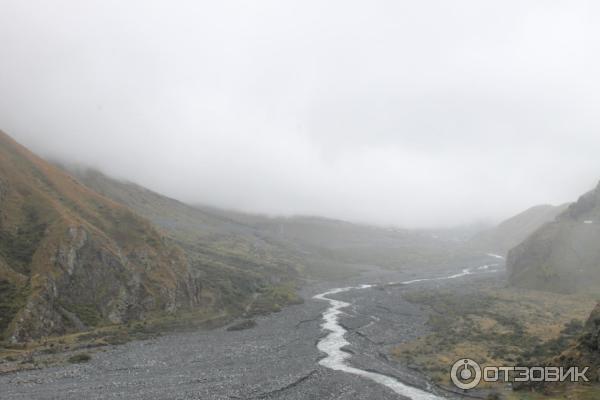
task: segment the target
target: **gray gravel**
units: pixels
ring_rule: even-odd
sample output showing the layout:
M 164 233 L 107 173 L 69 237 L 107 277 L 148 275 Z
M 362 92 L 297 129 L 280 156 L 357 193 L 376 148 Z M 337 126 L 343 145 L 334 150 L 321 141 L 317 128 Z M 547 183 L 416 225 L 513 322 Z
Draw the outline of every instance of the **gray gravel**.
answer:
M 320 399 L 399 399 L 398 395 L 371 381 L 321 367 L 317 361 L 323 356 L 316 348 L 317 341 L 324 333 L 320 328 L 321 312 L 328 307 L 328 303 L 312 299 L 313 295 L 334 287 L 363 283 L 386 282 L 412 279 L 416 274 L 391 273 L 373 268 L 361 277 L 338 283 L 318 284 L 307 287 L 303 292 L 305 304 L 288 307 L 281 312 L 257 319 L 258 325 L 252 329 L 230 332 L 223 328 L 210 331 L 200 331 L 171 334 L 155 339 L 108 347 L 94 354 L 92 360 L 86 364 L 61 366 L 0 376 L 0 399 Z M 339 299 L 353 303 L 352 307 L 341 321 L 349 331 L 347 338 L 352 343 L 347 350 L 354 354 L 350 362 L 353 366 L 397 377 L 404 382 L 424 388 L 428 387 L 427 381 L 415 372 L 402 368 L 386 356 L 394 345 L 426 333 L 425 321 L 427 316 L 420 308 L 403 300 L 401 296 L 404 289 L 400 286 L 339 293 Z M 457 285 L 452 282 L 420 282 L 424 289 L 429 285 Z M 460 278 L 465 280 L 482 279 L 484 275 Z

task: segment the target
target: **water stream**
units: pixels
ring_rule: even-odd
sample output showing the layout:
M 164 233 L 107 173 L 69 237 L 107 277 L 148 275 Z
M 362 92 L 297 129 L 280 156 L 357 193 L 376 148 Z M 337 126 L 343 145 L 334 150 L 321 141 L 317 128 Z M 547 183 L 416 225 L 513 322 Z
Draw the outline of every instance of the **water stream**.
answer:
M 340 371 L 366 378 L 389 388 L 399 395 L 415 400 L 438 400 L 444 398 L 421 389 L 407 385 L 389 376 L 353 367 L 346 362 L 352 355 L 342 350 L 346 346 L 350 344 L 345 338 L 346 330 L 339 323 L 339 318 L 343 313 L 343 309 L 350 306 L 350 303 L 329 298 L 328 296 L 352 290 L 362 290 L 371 288 L 376 285 L 366 284 L 359 286 L 336 288 L 314 296 L 315 299 L 329 302 L 330 307 L 323 312 L 323 318 L 322 329 L 330 333 L 318 342 L 317 348 L 328 356 L 319 361 L 320 365 L 333 370 Z M 471 269 L 464 269 L 460 272 L 449 276 L 432 278 L 425 278 L 399 282 L 391 282 L 390 285 L 402 284 L 407 285 L 425 281 L 454 279 L 469 275 L 473 273 Z M 476 268 L 485 272 L 496 272 L 488 268 L 498 264 L 492 264 Z M 504 257 L 493 254 L 487 254 L 491 257 L 499 259 Z

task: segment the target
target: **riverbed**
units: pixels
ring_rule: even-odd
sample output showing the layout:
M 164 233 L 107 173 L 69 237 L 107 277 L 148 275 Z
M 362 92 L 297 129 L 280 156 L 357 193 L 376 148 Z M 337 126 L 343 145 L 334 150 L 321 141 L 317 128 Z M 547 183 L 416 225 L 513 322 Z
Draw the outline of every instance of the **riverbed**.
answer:
M 456 398 L 453 394 L 435 388 L 419 373 L 403 367 L 388 357 L 393 346 L 427 333 L 427 311 L 404 300 L 402 294 L 407 285 L 421 285 L 425 290 L 430 286 L 453 285 L 459 290 L 460 286 L 483 279 L 497 279 L 498 274 L 492 272 L 500 269 L 497 259 L 486 256 L 473 259 L 468 265 L 449 267 L 434 273 L 394 272 L 366 266 L 362 275 L 342 282 L 325 282 L 309 285 L 303 290 L 304 304 L 288 307 L 278 313 L 258 318 L 256 327 L 248 330 L 229 332 L 225 328 L 170 334 L 155 339 L 108 347 L 94 354 L 90 363 L 55 367 L 0 376 L 0 399 L 360 399 L 421 399 Z

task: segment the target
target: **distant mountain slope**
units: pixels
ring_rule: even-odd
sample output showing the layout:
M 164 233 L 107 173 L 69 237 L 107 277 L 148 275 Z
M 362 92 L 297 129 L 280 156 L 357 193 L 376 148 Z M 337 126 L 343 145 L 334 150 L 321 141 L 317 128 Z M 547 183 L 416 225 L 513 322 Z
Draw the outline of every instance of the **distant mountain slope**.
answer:
M 202 263 L 209 263 L 215 260 L 232 267 L 254 272 L 272 282 L 283 281 L 299 277 L 319 278 L 346 275 L 354 272 L 363 264 L 378 265 L 388 268 L 423 267 L 432 267 L 460 257 L 465 253 L 461 241 L 456 241 L 452 232 L 445 232 L 441 239 L 438 232 L 384 228 L 319 217 L 269 217 L 204 206 L 191 206 L 153 192 L 133 183 L 120 181 L 90 169 L 68 167 L 69 172 L 90 188 L 130 208 L 165 229 L 174 240 Z
M 224 211 L 220 214 L 191 206 L 159 194 L 133 183 L 120 181 L 94 170 L 82 168 L 68 169 L 86 186 L 119 203 L 125 205 L 162 228 L 168 235 L 186 251 L 195 269 L 207 272 L 216 268 L 225 268 L 231 272 L 238 271 L 239 275 L 248 274 L 268 284 L 275 284 L 296 279 L 302 274 L 303 264 L 298 255 L 279 245 L 270 241 L 255 228 L 232 218 Z
M 560 292 L 573 292 L 584 287 L 600 283 L 600 185 L 593 190 L 580 197 L 578 201 L 572 204 L 553 221 L 544 225 L 533 233 L 523 242 L 510 251 L 507 261 L 510 282 L 515 286 Z
M 152 191 L 134 183 L 120 180 L 110 177 L 97 170 L 84 167 L 61 166 L 74 176 L 82 183 L 97 192 L 117 202 L 133 209 L 140 215 L 151 220 L 156 224 L 185 238 L 192 237 L 196 239 L 201 238 L 215 238 L 221 235 L 236 233 L 242 235 L 252 235 L 252 229 L 237 221 L 233 220 L 226 215 L 222 215 L 190 206 L 179 201 Z
M 122 206 L 90 190 L 62 171 L 36 156 L 0 131 L 0 334 L 14 342 L 52 334 L 60 334 L 107 322 L 117 323 L 144 317 L 153 312 L 172 312 L 178 309 L 208 304 L 201 282 L 193 275 L 184 253 L 176 246 L 171 245 L 146 221 Z
M 322 265 L 322 268 L 335 268 L 341 266 L 377 265 L 388 269 L 413 269 L 426 268 L 430 270 L 472 258 L 473 253 L 464 247 L 464 243 L 460 238 L 461 232 L 448 231 L 444 232 L 380 227 L 319 217 L 301 216 L 292 217 L 262 218 L 253 220 L 246 217 L 245 222 L 266 236 L 290 248 L 294 248 L 310 261 L 310 265 Z
M 569 206 L 567 204 L 558 206 L 546 205 L 540 205 L 532 207 L 504 221 L 495 227 L 478 234 L 471 240 L 471 244 L 486 251 L 506 255 L 510 249 L 522 242 L 531 234 L 546 223 L 552 221 Z

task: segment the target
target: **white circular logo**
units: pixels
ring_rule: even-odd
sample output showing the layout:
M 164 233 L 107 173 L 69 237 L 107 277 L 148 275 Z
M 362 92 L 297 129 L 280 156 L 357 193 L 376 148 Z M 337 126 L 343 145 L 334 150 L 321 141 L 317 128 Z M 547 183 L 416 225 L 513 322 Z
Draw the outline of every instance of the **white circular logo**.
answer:
M 455 386 L 461 389 L 467 390 L 475 388 L 480 382 L 482 378 L 482 370 L 478 363 L 470 359 L 460 359 L 453 364 L 451 371 L 451 380 Z

